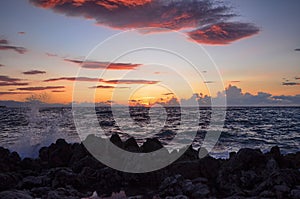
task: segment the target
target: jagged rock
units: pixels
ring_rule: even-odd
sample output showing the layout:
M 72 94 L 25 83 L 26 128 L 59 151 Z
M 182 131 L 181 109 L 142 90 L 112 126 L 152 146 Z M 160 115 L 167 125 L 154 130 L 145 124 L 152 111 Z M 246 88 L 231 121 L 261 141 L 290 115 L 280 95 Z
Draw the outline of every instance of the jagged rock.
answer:
M 117 146 L 121 148 L 123 148 L 123 143 L 121 139 L 117 133 L 116 133 L 112 135 L 110 139 L 111 142 Z
M 255 149 L 243 148 L 245 149 L 240 149 L 235 157 L 229 160 L 230 167 L 233 169 L 241 169 L 246 170 L 253 169 L 259 167 L 264 166 L 266 162 L 266 158 L 264 154 L 259 150 Z
M 141 149 L 143 153 L 147 153 L 155 151 L 160 149 L 164 147 L 163 146 L 160 141 L 156 138 L 147 138 L 146 140 L 141 147 Z
M 55 144 L 51 144 L 49 147 L 45 147 L 41 148 L 39 152 L 39 156 L 42 162 L 43 162 L 50 167 L 54 168 L 55 167 L 63 167 L 68 166 L 68 164 L 72 156 L 73 151 L 72 153 L 71 145 L 67 143 L 64 139 L 58 139 Z
M 6 191 L 0 192 L 0 198 L 3 199 L 33 199 L 33 197 L 28 193 L 24 191 L 16 190 L 9 190 L 11 191 Z
M 10 172 L 19 170 L 21 159 L 17 152 L 13 152 L 11 154 L 9 150 L 2 147 L 0 147 L 0 172 Z
M 141 151 L 136 141 L 132 136 L 131 138 L 130 138 L 124 142 L 124 149 L 130 152 L 136 152 L 136 153 Z

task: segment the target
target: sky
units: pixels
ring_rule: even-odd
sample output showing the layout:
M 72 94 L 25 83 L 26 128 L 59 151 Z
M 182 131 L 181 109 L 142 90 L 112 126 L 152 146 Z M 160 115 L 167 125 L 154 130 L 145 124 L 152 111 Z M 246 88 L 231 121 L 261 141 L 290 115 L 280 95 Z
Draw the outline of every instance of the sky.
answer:
M 287 1 L 273 0 L 243 0 L 221 1 L 159 0 L 8 0 L 0 2 L 0 100 L 8 100 L 23 101 L 33 95 L 47 95 L 47 103 L 96 102 L 140 103 L 147 105 L 170 102 L 176 97 L 182 101 L 196 98 L 207 95 L 214 97 L 225 95 L 238 97 L 229 92 L 234 90 L 242 97 L 247 97 L 248 103 L 255 105 L 260 100 L 264 102 L 278 101 L 289 104 L 298 102 L 300 91 L 300 27 L 299 23 L 300 13 L 300 2 L 296 0 Z M 143 45 L 146 47 L 153 46 L 157 49 L 142 49 L 123 54 Z M 169 51 L 156 50 L 160 47 Z M 176 56 L 171 51 L 178 52 Z

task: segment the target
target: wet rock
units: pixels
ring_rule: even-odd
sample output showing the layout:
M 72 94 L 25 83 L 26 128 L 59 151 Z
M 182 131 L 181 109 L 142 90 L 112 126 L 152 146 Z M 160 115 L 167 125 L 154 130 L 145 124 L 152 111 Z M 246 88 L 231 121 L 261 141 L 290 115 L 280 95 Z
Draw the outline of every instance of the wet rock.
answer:
M 9 190 L 11 191 L 6 191 L 0 192 L 0 198 L 3 199 L 33 199 L 33 198 L 28 192 L 17 190 Z

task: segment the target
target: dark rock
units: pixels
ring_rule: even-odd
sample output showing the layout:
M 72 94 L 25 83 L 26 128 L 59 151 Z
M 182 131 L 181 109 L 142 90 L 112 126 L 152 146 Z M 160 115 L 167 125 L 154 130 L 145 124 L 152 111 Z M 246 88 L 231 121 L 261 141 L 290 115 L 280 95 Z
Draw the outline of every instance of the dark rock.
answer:
M 22 183 L 22 187 L 26 189 L 30 189 L 34 187 L 39 187 L 43 186 L 43 176 L 37 176 L 39 177 L 33 176 L 28 176 L 24 178 L 23 177 Z
M 77 174 L 73 173 L 73 172 L 71 169 L 67 168 L 62 168 L 55 171 L 55 173 L 54 178 L 52 182 L 52 186 L 53 188 L 62 187 L 66 187 L 67 185 L 71 185 L 76 188 L 80 188 L 81 184 L 80 180 L 78 178 Z
M 147 138 L 146 140 L 141 147 L 141 149 L 143 153 L 147 153 L 155 151 L 160 149 L 164 147 L 163 146 L 160 141 L 156 138 Z
M 123 143 L 121 139 L 117 133 L 115 133 L 111 136 L 110 140 L 112 143 L 121 148 L 123 148 Z
M 290 195 L 292 199 L 300 199 L 300 189 L 295 189 L 291 190 L 291 191 Z
M 96 159 L 94 157 L 90 156 L 86 156 L 76 162 L 74 162 L 71 166 L 72 170 L 77 173 L 81 172 L 84 167 L 89 167 L 95 169 L 100 169 L 104 167 L 104 165 Z
M 34 197 L 37 198 L 41 198 L 43 196 L 47 195 L 51 190 L 51 188 L 49 187 L 35 187 L 37 188 L 33 188 L 30 190 Z
M 0 172 L 10 172 L 19 170 L 20 166 L 21 159 L 18 154 L 19 153 L 13 152 L 11 154 L 9 150 L 2 147 L 0 147 Z
M 50 167 L 63 167 L 68 166 L 68 164 L 72 156 L 72 149 L 70 144 L 66 143 L 67 142 L 63 139 L 58 139 L 55 144 L 51 144 L 49 147 L 45 147 L 41 148 L 39 152 L 39 156 L 42 162 Z
M 28 192 L 17 190 L 9 190 L 11 191 L 6 191 L 0 192 L 0 198 L 3 199 L 33 199 L 33 198 Z
M 140 149 L 136 141 L 132 136 L 131 138 L 130 138 L 124 142 L 124 149 L 130 152 L 136 152 L 136 153 L 140 152 Z
M 40 160 L 36 159 L 28 158 L 24 158 L 21 163 L 22 170 L 23 169 L 28 170 L 39 171 L 43 168 L 42 167 Z
M 208 179 L 215 179 L 217 177 L 220 167 L 220 161 L 209 156 L 207 156 L 199 160 L 199 164 L 200 176 L 202 176 Z
M 247 170 L 259 167 L 263 167 L 264 166 L 266 162 L 266 158 L 264 154 L 259 150 L 254 149 L 244 148 L 245 149 L 240 149 L 235 157 L 229 160 L 230 167 L 234 169 L 240 169 Z
M 0 191 L 2 191 L 14 188 L 17 186 L 20 180 L 20 176 L 18 174 L 14 173 L 0 173 Z

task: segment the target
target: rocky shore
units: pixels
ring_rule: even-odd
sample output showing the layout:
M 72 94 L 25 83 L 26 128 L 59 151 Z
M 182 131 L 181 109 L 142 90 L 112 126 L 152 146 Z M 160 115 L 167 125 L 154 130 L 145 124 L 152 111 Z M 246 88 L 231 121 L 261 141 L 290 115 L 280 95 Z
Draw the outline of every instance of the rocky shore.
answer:
M 278 147 L 271 148 L 270 152 L 263 154 L 260 150 L 244 148 L 235 153 L 231 153 L 229 159 L 215 159 L 209 156 L 199 159 L 198 152 L 190 147 L 181 158 L 167 167 L 157 171 L 141 174 L 135 174 L 120 172 L 105 166 L 90 155 L 83 145 L 78 143 L 70 144 L 63 139 L 59 139 L 48 147 L 41 148 L 37 159 L 26 158 L 21 159 L 17 153 L 0 147 L 0 199 L 30 199 L 34 198 L 51 199 L 94 198 L 138 198 L 155 199 L 166 198 L 183 199 L 190 198 L 194 199 L 209 198 L 226 198 L 230 199 L 259 198 L 300 199 L 300 152 L 293 154 L 282 155 Z M 147 152 L 154 151 L 162 147 L 161 143 L 155 139 L 148 139 L 140 148 L 133 138 L 123 142 L 117 135 L 113 135 L 110 140 L 120 147 L 129 151 L 140 152 Z

